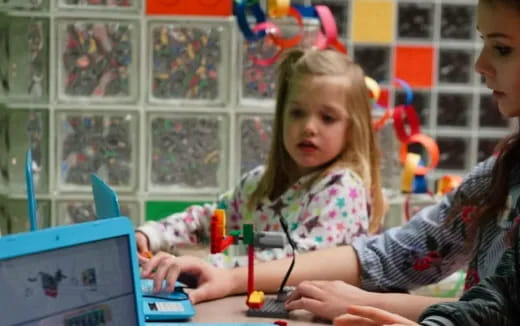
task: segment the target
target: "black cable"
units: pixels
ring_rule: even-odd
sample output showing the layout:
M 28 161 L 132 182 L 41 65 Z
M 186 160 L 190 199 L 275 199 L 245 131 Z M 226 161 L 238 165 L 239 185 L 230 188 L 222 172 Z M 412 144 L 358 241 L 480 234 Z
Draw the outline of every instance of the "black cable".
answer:
M 289 232 L 288 227 L 284 218 L 280 214 L 280 223 L 285 234 L 292 249 L 293 254 L 293 258 L 289 268 L 285 275 L 283 280 L 279 288 L 278 292 L 277 301 L 285 301 L 285 294 L 284 289 L 287 282 L 295 264 L 296 249 L 296 245 L 292 239 Z

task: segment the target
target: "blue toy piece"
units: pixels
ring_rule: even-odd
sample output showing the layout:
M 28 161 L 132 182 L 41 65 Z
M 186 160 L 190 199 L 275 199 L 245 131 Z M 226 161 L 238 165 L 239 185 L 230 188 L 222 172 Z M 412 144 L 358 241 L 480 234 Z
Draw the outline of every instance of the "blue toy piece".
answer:
M 428 191 L 428 186 L 427 181 L 425 177 L 425 175 L 415 175 L 412 188 L 412 193 L 420 194 L 429 192 Z M 422 167 L 424 167 L 424 163 L 422 159 L 421 158 L 418 165 Z
M 413 187 L 413 191 L 411 192 L 418 194 L 423 193 L 427 193 L 428 191 L 427 181 L 424 175 L 416 175 L 414 179 Z

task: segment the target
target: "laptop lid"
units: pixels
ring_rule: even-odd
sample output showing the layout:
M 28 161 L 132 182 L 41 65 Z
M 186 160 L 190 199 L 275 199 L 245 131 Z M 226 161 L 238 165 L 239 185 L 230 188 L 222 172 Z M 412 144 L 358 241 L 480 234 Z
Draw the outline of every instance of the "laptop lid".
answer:
M 120 212 L 120 208 L 118 200 L 117 195 L 114 190 L 95 174 L 91 174 L 91 178 L 92 192 L 93 194 L 97 218 L 100 219 L 105 218 L 116 217 L 121 216 Z
M 30 225 L 30 230 L 33 231 L 38 230 L 37 204 L 36 203 L 34 185 L 33 179 L 32 162 L 33 164 L 32 156 L 32 152 L 30 148 L 27 150 L 26 157 L 25 167 L 26 185 L 27 191 L 28 209 Z
M 180 287 L 172 293 L 163 293 L 159 295 L 152 294 L 153 282 L 150 280 L 141 280 L 141 288 L 143 295 L 143 305 L 145 320 L 150 321 L 181 320 L 185 320 L 190 318 L 195 314 L 195 310 L 188 297 Z M 96 174 L 91 175 L 92 190 L 98 219 L 111 218 L 111 217 L 120 216 L 120 209 L 117 195 L 115 191 L 101 179 Z M 196 282 L 191 279 L 187 274 L 183 273 L 179 279 L 181 281 L 187 281 L 188 284 Z
M 144 325 L 144 321 L 133 225 L 127 218 L 114 218 L 103 220 L 57 227 L 34 232 L 9 235 L 0 238 L 0 305 L 2 311 L 0 321 L 0 325 L 61 325 L 65 326 L 82 325 Z

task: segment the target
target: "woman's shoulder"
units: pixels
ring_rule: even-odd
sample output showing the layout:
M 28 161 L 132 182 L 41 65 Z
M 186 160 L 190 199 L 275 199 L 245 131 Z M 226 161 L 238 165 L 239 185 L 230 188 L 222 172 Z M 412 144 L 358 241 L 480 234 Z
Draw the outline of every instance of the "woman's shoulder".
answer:
M 466 192 L 482 191 L 491 185 L 492 171 L 496 161 L 496 157 L 493 156 L 479 163 L 474 167 L 470 171 L 464 178 L 459 188 L 461 191 Z

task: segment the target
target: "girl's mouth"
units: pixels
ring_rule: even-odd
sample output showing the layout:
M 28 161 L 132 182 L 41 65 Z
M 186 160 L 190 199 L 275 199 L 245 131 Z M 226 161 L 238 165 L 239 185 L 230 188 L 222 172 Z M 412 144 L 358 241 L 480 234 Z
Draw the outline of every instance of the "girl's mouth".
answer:
M 298 144 L 298 148 L 305 152 L 312 152 L 317 150 L 317 146 L 311 142 L 310 142 L 305 141 Z

